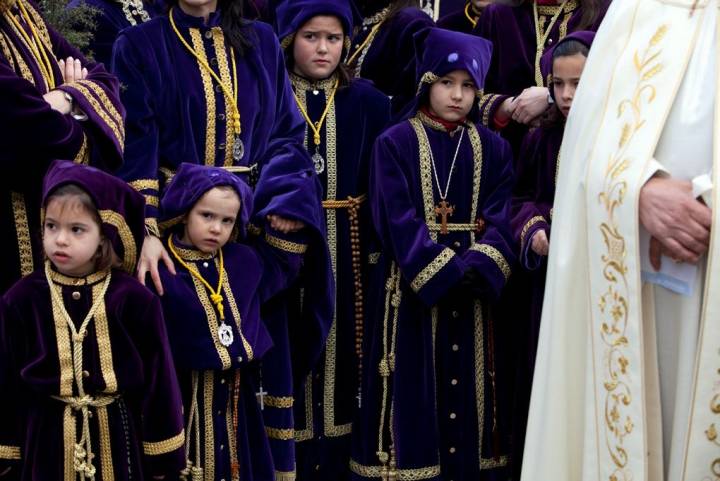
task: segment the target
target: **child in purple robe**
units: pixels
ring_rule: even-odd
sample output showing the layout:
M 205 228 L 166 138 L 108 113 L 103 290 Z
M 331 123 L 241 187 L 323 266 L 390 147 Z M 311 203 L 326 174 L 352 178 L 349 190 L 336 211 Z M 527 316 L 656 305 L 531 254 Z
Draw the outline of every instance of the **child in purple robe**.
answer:
M 392 111 L 397 114 L 413 99 L 415 92 L 415 61 L 413 35 L 421 30 L 434 26 L 432 18 L 419 8 L 418 0 L 357 0 L 358 6 L 363 18 L 362 23 L 354 38 L 346 63 L 353 71 L 355 76 L 371 80 L 378 89 L 392 98 Z
M 43 246 L 47 260 L 44 266 L 15 284 L 0 300 L 0 406 L 3 418 L 0 422 L 0 479 L 21 480 L 45 480 L 108 479 L 123 480 L 176 479 L 184 465 L 184 438 L 179 390 L 158 298 L 131 276 L 137 259 L 137 247 L 143 236 L 143 197 L 122 181 L 99 170 L 65 161 L 56 161 L 46 174 L 43 191 Z
M 305 382 L 305 392 L 294 399 L 295 438 L 297 453 L 296 468 L 298 480 L 330 480 L 341 481 L 349 478 L 350 438 L 353 417 L 358 405 L 364 333 L 364 299 L 363 281 L 374 236 L 370 223 L 367 196 L 368 166 L 373 143 L 389 121 L 391 101 L 366 79 L 351 78 L 341 61 L 349 48 L 352 25 L 352 12 L 349 0 L 287 0 L 278 8 L 277 23 L 296 102 L 307 123 L 305 143 L 323 187 L 323 203 L 329 250 L 333 261 L 335 312 L 324 355 L 313 368 L 313 376 Z M 265 410 L 268 423 L 276 413 L 290 407 L 274 405 Z M 302 328 L 291 334 L 294 339 L 302 339 Z M 296 298 L 301 299 L 301 290 L 295 289 Z M 284 441 L 275 439 L 271 443 L 276 445 Z
M 549 78 L 558 120 L 533 130 L 527 134 L 521 146 L 516 185 L 513 192 L 511 225 L 522 268 L 517 271 L 507 292 L 507 304 L 516 325 L 515 334 L 517 353 L 516 384 L 514 416 L 514 470 L 519 479 L 529 402 L 542 310 L 552 217 L 560 150 L 566 121 L 595 32 L 579 31 L 567 36 L 543 57 L 542 68 L 544 77 Z
M 244 240 L 249 218 L 253 208 L 252 189 L 236 175 L 220 168 L 183 163 L 167 187 L 160 204 L 162 221 L 167 226 L 165 243 L 177 267 L 176 276 L 161 265 L 160 273 L 165 292 L 161 299 L 182 393 L 186 430 L 187 467 L 184 473 L 186 479 L 262 481 L 275 481 L 276 474 L 262 414 L 267 394 L 257 376 L 257 364 L 274 343 L 260 316 L 260 306 L 287 285 L 296 276 L 306 248 L 302 232 L 287 235 L 266 226 L 263 238 L 252 247 L 233 241 L 237 238 Z
M 432 28 L 418 40 L 417 96 L 406 120 L 386 130 L 375 143 L 370 171 L 370 204 L 374 225 L 381 241 L 383 261 L 388 267 L 384 281 L 368 288 L 381 292 L 368 315 L 376 318 L 365 358 L 362 408 L 353 426 L 352 479 L 507 480 L 508 431 L 506 425 L 502 329 L 489 315 L 489 308 L 499 296 L 515 263 L 509 226 L 509 205 L 513 179 L 511 150 L 507 142 L 479 124 L 477 101 L 490 60 L 492 44 L 478 37 Z
M 492 0 L 468 0 L 462 8 L 458 10 L 450 12 L 438 19 L 437 26 L 441 28 L 471 34 L 476 25 L 483 11 L 488 5 L 492 3 Z

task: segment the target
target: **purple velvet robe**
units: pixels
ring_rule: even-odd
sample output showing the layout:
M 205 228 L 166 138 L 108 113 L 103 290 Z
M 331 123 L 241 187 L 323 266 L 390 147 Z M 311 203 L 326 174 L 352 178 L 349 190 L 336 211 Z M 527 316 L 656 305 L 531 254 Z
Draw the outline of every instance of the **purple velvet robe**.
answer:
M 362 342 L 362 335 L 356 332 L 356 316 L 358 312 L 356 302 L 364 303 L 363 288 L 356 285 L 356 273 L 363 277 L 368 254 L 376 243 L 370 222 L 368 202 L 366 198 L 359 208 L 357 225 L 359 229 L 359 265 L 353 266 L 351 223 L 348 208 L 326 207 L 325 212 L 329 245 L 334 267 L 336 307 L 333 326 L 323 356 L 316 365 L 305 387 L 305 394 L 296 396 L 294 403 L 297 450 L 297 479 L 322 481 L 327 480 L 343 481 L 349 479 L 350 437 L 352 420 L 356 409 L 359 384 L 356 342 Z M 320 175 L 326 201 L 341 201 L 366 195 L 368 191 L 368 166 L 373 143 L 389 121 L 390 111 L 390 100 L 365 79 L 355 79 L 351 84 L 338 90 L 322 129 L 319 152 L 325 160 L 324 169 Z M 307 110 L 311 119 L 320 118 L 335 82 L 335 77 L 317 82 L 311 82 L 299 76 L 291 75 L 294 91 Z M 309 153 L 315 153 L 312 131 L 308 128 L 305 143 Z M 294 337 L 302 337 L 302 328 L 290 333 Z
M 468 13 L 470 17 L 477 20 L 480 17 L 473 11 L 472 6 L 468 7 L 467 6 L 469 2 L 459 8 L 459 9 L 450 12 L 438 19 L 437 26 L 444 29 L 456 31 L 464 33 L 471 34 L 476 24 L 471 21 L 468 17 L 465 9 L 468 8 Z
M 0 244 L 5 252 L 0 263 L 0 293 L 4 292 L 23 275 L 31 273 L 41 263 L 39 221 L 42 179 L 51 161 L 57 159 L 72 159 L 85 162 L 89 159 L 108 168 L 117 168 L 121 161 L 124 132 L 123 122 L 124 110 L 119 100 L 118 81 L 99 64 L 87 63 L 81 53 L 74 48 L 44 23 L 35 5 L 24 2 L 35 23 L 51 63 L 55 79 L 63 79 L 56 60 L 70 56 L 81 59 L 88 69 L 88 78 L 71 86 L 63 85 L 57 87 L 71 94 L 76 105 L 89 116 L 87 121 L 80 121 L 51 109 L 43 97 L 48 90 L 37 60 L 6 17 L 7 13 L 0 14 L 0 99 L 4 112 L 0 119 L 0 136 L 3 147 L 0 151 L 0 161 L 4 174 L 0 182 Z M 14 16 L 19 13 L 16 5 L 11 11 Z M 23 25 L 29 35 L 30 30 Z
M 184 464 L 183 431 L 180 396 L 159 299 L 132 277 L 115 269 L 102 304 L 90 324 L 83 342 L 82 382 L 86 394 L 93 398 L 116 397 L 106 406 L 88 408 L 92 416 L 89 421 L 97 478 L 102 480 L 104 471 L 112 469 L 116 480 L 146 480 L 158 475 L 166 475 L 169 480 L 176 479 Z M 45 271 L 38 270 L 20 281 L 4 295 L 0 304 L 0 402 L 4 419 L 0 424 L 0 471 L 11 465 L 11 472 L 3 479 L 18 480 L 45 480 L 76 479 L 64 475 L 64 451 L 72 456 L 74 443 L 80 440 L 81 413 L 68 419 L 78 426 L 77 438 L 71 430 L 64 434 L 63 419 L 72 409 L 54 396 L 78 396 L 78 384 L 73 377 L 72 334 L 61 314 L 54 310 Z M 54 272 L 54 283 L 60 287 L 63 303 L 78 330 L 106 276 L 99 273 L 83 278 L 70 278 Z
M 120 31 L 131 26 L 142 23 L 157 15 L 162 14 L 165 7 L 162 1 L 144 4 L 142 12 L 134 7 L 129 7 L 126 12 L 121 2 L 113 0 L 70 0 L 67 5 L 68 9 L 76 8 L 83 4 L 90 6 L 98 12 L 93 16 L 95 27 L 87 47 L 96 62 L 104 64 L 106 68 L 110 67 L 112 55 L 112 47 Z
M 194 466 L 202 466 L 207 477 L 214 479 L 231 479 L 231 462 L 237 459 L 242 481 L 275 481 L 275 470 L 257 393 L 263 386 L 258 384 L 257 364 L 273 346 L 270 334 L 260 317 L 260 305 L 281 290 L 298 274 L 303 255 L 274 248 L 269 242 L 259 242 L 256 249 L 232 242 L 222 248 L 227 282 L 223 290 L 225 319 L 235 335 L 233 343 L 227 348 L 219 344 L 217 336 L 218 314 L 209 300 L 209 293 L 203 285 L 195 281 L 189 272 L 177 263 L 178 275 L 172 275 L 161 264 L 161 276 L 165 292 L 161 299 L 171 345 L 183 397 L 186 431 L 190 437 L 190 449 L 187 456 Z M 218 257 L 186 247 L 174 238 L 179 256 L 198 271 L 213 286 L 218 286 Z M 240 376 L 237 430 L 232 439 L 233 392 L 236 374 Z M 188 423 L 194 398 L 200 418 L 199 432 Z M 297 244 L 301 234 L 285 235 L 268 230 L 268 236 Z M 199 454 L 194 448 L 197 435 L 200 441 Z M 197 394 L 193 396 L 193 382 L 198 383 Z
M 478 124 L 470 124 L 464 133 L 446 200 L 455 207 L 447 234 L 443 234 L 433 208 L 441 201 L 432 171 L 432 156 L 444 191 L 460 132 L 451 135 L 432 120 L 415 118 L 387 129 L 376 142 L 371 166 L 370 197 L 373 220 L 381 241 L 388 274 L 374 289 L 370 316 L 374 316 L 371 344 L 367 349 L 362 407 L 353 428 L 352 479 L 377 479 L 383 471 L 383 462 L 397 465 L 399 479 L 457 480 L 506 479 L 508 444 L 506 382 L 500 334 L 502 327 L 489 320 L 488 310 L 505 285 L 514 261 L 509 224 L 510 191 L 513 182 L 511 150 L 507 142 Z
M 522 5 L 517 7 L 495 4 L 486 7 L 473 33 L 493 41 L 493 56 L 485 87 L 485 93 L 480 103 L 483 124 L 492 128 L 495 114 L 500 105 L 506 98 L 519 95 L 526 88 L 537 85 L 535 63 L 537 43 L 532 1 L 527 1 Z M 580 26 L 583 11 L 576 0 L 570 0 L 558 18 L 542 50 L 550 48 L 569 33 L 579 30 L 597 31 L 610 1 L 603 1 L 598 16 L 592 25 Z M 524 126 L 512 123 L 502 131 L 516 150 L 527 130 Z M 538 6 L 538 15 L 543 31 L 552 19 L 552 7 Z M 543 84 L 548 81 L 544 78 Z
M 274 214 L 303 221 L 307 227 L 308 249 L 305 258 L 305 297 L 303 307 L 289 315 L 286 298 L 282 293 L 263 306 L 263 315 L 276 347 L 263 361 L 264 384 L 272 397 L 287 398 L 302 384 L 321 351 L 332 320 L 332 278 L 321 205 L 321 187 L 302 142 L 305 124 L 295 104 L 278 40 L 269 25 L 252 21 L 245 31 L 253 45 L 243 56 L 237 55 L 238 99 L 245 153 L 239 164 L 233 161 L 230 147 L 232 140 L 230 110 L 226 110 L 223 92 L 180 42 L 166 17 L 157 17 L 149 22 L 121 32 L 114 47 L 113 68 L 124 85 L 123 100 L 128 110 L 128 137 L 125 165 L 120 174 L 145 194 L 148 201 L 147 215 L 151 220 L 157 217 L 157 196 L 166 178 L 183 162 L 222 166 L 251 167 L 255 173 L 249 183 L 254 186 L 254 224 L 261 227 L 267 214 Z M 211 14 L 207 24 L 174 8 L 173 15 L 184 38 L 202 52 L 218 75 L 231 66 L 228 47 L 219 28 L 220 12 Z M 270 436 L 276 470 L 282 473 L 295 472 L 292 410 L 286 409 L 280 412 L 264 411 L 265 423 L 276 437 Z M 301 342 L 290 342 L 288 327 L 290 323 L 299 323 L 304 334 Z
M 377 88 L 392 98 L 392 113 L 398 113 L 415 97 L 416 83 L 415 45 L 413 39 L 414 34 L 425 28 L 434 26 L 433 20 L 421 10 L 416 8 L 403 8 L 390 19 L 384 22 L 373 39 L 366 43 L 351 66 L 355 68 L 356 76 L 371 80 Z M 350 52 L 351 57 L 363 45 L 377 23 L 362 24 L 354 38 Z
M 521 268 L 516 271 L 503 298 L 503 312 L 511 314 L 506 318 L 513 327 L 515 356 L 515 389 L 513 406 L 513 471 L 519 479 L 532 382 L 542 310 L 547 264 L 547 257 L 537 255 L 531 248 L 532 235 L 544 229 L 549 239 L 559 154 L 565 122 L 535 129 L 528 133 L 522 144 L 516 184 L 513 194 L 511 224 L 515 246 L 518 251 Z

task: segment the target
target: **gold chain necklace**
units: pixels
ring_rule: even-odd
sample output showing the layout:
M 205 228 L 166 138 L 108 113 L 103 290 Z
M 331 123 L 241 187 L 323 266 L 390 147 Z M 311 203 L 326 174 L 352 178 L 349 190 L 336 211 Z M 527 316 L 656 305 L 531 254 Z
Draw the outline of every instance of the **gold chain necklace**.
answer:
M 223 82 L 207 63 L 184 38 L 178 29 L 174 20 L 174 8 L 173 6 L 168 14 L 169 20 L 174 31 L 180 41 L 187 50 L 196 58 L 198 62 L 211 76 L 221 88 L 226 99 L 226 105 L 229 105 L 232 112 L 233 127 L 234 135 L 232 151 L 233 151 L 233 159 L 237 162 L 243 158 L 244 154 L 244 145 L 240 137 L 242 131 L 241 126 L 241 122 L 239 109 L 237 105 L 237 92 L 238 94 L 236 59 L 234 49 L 230 45 L 230 55 L 233 69 L 232 76 L 233 83 L 232 90 L 227 86 Z
M 536 86 L 542 87 L 544 84 L 540 67 L 541 58 L 544 52 L 544 46 L 549 37 L 552 30 L 555 24 L 564 10 L 569 0 L 564 0 L 556 12 L 551 19 L 546 30 L 541 33 L 537 4 L 537 0 L 533 0 L 533 11 L 536 37 L 537 47 L 536 45 L 535 66 L 535 76 Z
M 223 290 L 224 268 L 224 262 L 222 248 L 218 249 L 219 260 L 218 279 L 218 285 L 215 290 L 204 277 L 192 266 L 187 263 L 178 253 L 174 244 L 172 234 L 168 240 L 168 245 L 169 249 L 175 258 L 189 273 L 203 284 L 210 293 L 210 299 L 214 305 L 217 311 L 221 321 L 218 331 L 218 337 L 221 344 L 225 347 L 229 347 L 234 342 L 234 335 L 230 326 L 226 324 L 225 320 L 222 291 Z
M 320 119 L 316 122 L 312 122 L 306 108 L 299 99 L 297 93 L 293 92 L 294 97 L 299 109 L 313 133 L 313 141 L 315 148 L 315 152 L 312 156 L 314 166 L 317 173 L 320 174 L 325 171 L 325 160 L 319 152 L 319 147 L 321 143 L 321 130 L 328 113 L 333 104 L 335 95 L 339 85 L 339 76 L 335 81 L 330 95 Z

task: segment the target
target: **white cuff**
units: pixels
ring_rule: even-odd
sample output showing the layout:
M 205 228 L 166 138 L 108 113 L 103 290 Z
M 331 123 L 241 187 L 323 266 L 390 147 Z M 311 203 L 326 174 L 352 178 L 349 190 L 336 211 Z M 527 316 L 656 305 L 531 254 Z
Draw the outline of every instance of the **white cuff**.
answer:
M 709 174 L 702 174 L 692 179 L 692 190 L 694 198 L 701 198 L 705 203 L 707 205 L 712 208 L 712 194 L 713 186 L 711 178 Z

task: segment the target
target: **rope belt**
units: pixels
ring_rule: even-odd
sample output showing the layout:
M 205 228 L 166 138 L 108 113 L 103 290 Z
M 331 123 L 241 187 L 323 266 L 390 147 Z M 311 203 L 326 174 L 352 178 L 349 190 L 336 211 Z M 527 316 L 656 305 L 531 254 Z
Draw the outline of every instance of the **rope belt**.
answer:
M 96 468 L 93 462 L 95 456 L 92 452 L 92 443 L 90 433 L 90 408 L 94 408 L 97 414 L 100 434 L 99 445 L 101 460 L 103 471 L 112 469 L 112 460 L 108 417 L 106 407 L 118 399 L 120 395 L 109 395 L 91 396 L 86 394 L 82 396 L 53 396 L 51 397 L 65 404 L 63 419 L 63 427 L 65 446 L 65 479 L 71 479 L 77 476 L 81 480 L 87 479 L 95 480 Z M 78 441 L 77 422 L 78 412 L 81 416 L 80 438 Z

